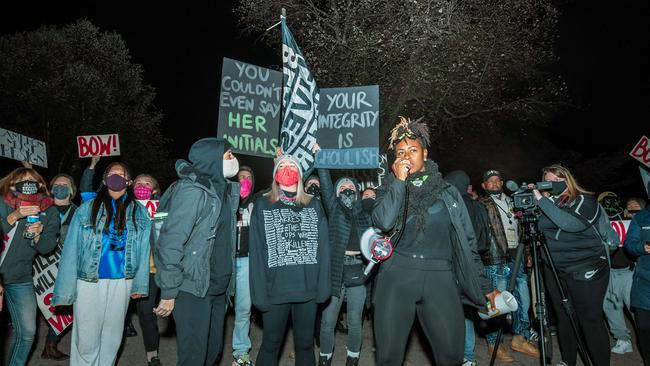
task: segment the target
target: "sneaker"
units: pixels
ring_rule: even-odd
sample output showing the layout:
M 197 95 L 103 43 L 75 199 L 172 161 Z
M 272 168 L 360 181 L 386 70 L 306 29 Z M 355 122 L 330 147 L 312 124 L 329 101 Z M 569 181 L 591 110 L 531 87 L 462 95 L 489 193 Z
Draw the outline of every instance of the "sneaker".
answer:
M 539 342 L 539 335 L 536 331 L 531 328 L 528 332 L 529 334 L 529 340 L 536 343 Z
M 346 361 L 346 366 L 358 366 L 359 361 L 359 357 L 355 357 L 347 356 Z
M 243 354 L 236 357 L 232 364 L 232 366 L 243 366 L 241 365 L 250 366 L 254 366 L 249 354 L 245 353 L 247 354 Z
M 320 355 L 319 358 L 318 362 L 318 366 L 330 366 L 332 362 L 332 358 L 329 358 L 328 360 L 327 356 Z
M 632 344 L 630 340 L 617 340 L 616 344 L 611 350 L 612 353 L 621 354 L 629 353 L 633 352 L 633 349 Z
M 161 362 L 159 358 L 155 356 L 148 362 L 148 366 L 161 366 Z
M 460 366 L 477 366 L 477 362 L 475 361 L 470 361 L 466 359 L 464 359 L 464 361 L 462 365 Z

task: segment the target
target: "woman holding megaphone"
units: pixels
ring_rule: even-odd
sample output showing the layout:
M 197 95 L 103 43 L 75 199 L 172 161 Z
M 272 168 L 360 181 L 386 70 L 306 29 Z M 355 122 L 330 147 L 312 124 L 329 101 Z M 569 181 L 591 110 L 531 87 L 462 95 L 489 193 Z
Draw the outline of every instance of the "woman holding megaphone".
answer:
M 382 366 L 403 364 L 405 348 L 416 314 L 433 351 L 436 365 L 459 365 L 463 363 L 464 326 L 463 301 L 483 310 L 487 299 L 492 305 L 499 292 L 490 290 L 476 246 L 475 235 L 467 210 L 459 192 L 443 180 L 436 163 L 427 159 L 427 149 L 430 145 L 429 130 L 425 123 L 401 117 L 396 127 L 392 130 L 389 149 L 394 150 L 395 158 L 392 168 L 394 176 L 388 176 L 385 185 L 379 188 L 376 203 L 372 215 L 374 225 L 385 232 L 401 231 L 398 235 L 393 235 L 393 254 L 381 265 L 376 281 L 374 323 L 375 327 L 377 364 Z

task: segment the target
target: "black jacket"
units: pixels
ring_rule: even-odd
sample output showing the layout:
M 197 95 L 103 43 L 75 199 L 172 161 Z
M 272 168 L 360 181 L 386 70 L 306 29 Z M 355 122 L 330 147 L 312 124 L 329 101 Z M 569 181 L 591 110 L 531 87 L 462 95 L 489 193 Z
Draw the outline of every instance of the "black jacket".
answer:
M 448 184 L 441 196 L 449 212 L 453 228 L 456 234 L 452 239 L 453 268 L 464 303 L 480 308 L 484 308 L 486 301 L 485 295 L 491 291 L 476 245 L 476 238 L 470 218 L 464 202 L 458 190 Z M 374 225 L 382 231 L 390 232 L 396 224 L 402 210 L 405 199 L 406 182 L 398 180 L 392 175 L 387 175 L 386 184 L 379 188 L 377 192 L 377 199 L 372 217 Z M 399 247 L 399 242 L 393 244 Z
M 335 189 L 328 169 L 318 169 L 318 173 L 320 178 L 322 203 L 329 221 L 329 239 L 331 247 L 331 290 L 333 295 L 339 294 L 342 286 L 343 266 L 346 248 L 350 237 L 350 233 L 353 223 L 356 223 L 356 233 L 357 239 L 359 242 L 364 231 L 372 225 L 370 216 L 363 210 L 360 198 L 355 201 L 351 211 L 346 214 L 345 209 L 336 195 Z M 355 184 L 357 183 L 350 178 Z

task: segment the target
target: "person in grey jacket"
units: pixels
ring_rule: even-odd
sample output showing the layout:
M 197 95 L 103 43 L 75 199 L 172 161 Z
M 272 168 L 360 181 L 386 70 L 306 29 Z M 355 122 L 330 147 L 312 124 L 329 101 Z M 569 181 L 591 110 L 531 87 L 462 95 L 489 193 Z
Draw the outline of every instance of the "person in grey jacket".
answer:
M 380 187 L 372 218 L 375 226 L 385 232 L 400 230 L 399 237 L 393 237 L 394 251 L 388 260 L 381 265 L 376 280 L 374 299 L 375 310 L 374 314 L 377 366 L 402 365 L 407 341 L 416 315 L 434 352 L 435 364 L 441 366 L 463 364 L 464 328 L 464 318 L 461 294 L 465 297 L 464 301 L 478 308 L 484 307 L 487 299 L 493 304 L 498 292 L 491 290 L 483 272 L 483 267 L 476 248 L 475 233 L 463 200 L 458 190 L 443 180 L 434 162 L 427 159 L 427 148 L 429 144 L 429 131 L 425 124 L 402 117 L 399 124 L 392 131 L 390 148 L 395 150 L 396 159 L 391 167 L 395 177 L 388 175 L 385 186 Z
M 161 291 L 161 300 L 154 312 L 160 316 L 167 317 L 173 312 L 177 334 L 177 353 L 178 365 L 213 365 L 219 357 L 222 350 L 224 321 L 227 297 L 232 294 L 233 283 L 232 278 L 235 256 L 236 213 L 239 201 L 239 184 L 225 179 L 235 176 L 238 171 L 238 162 L 230 150 L 230 146 L 225 140 L 214 138 L 205 138 L 194 143 L 189 152 L 189 161 L 177 160 L 176 167 L 179 179 L 163 196 L 160 204 L 167 213 L 167 217 L 160 229 L 159 237 L 154 246 L 154 260 L 157 271 L 155 279 Z

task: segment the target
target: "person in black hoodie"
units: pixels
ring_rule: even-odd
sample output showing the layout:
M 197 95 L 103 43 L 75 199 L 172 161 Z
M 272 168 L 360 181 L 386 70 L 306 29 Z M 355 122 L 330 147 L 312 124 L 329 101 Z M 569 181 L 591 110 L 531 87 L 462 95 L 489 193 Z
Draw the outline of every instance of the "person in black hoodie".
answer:
M 256 361 L 257 366 L 272 366 L 277 364 L 290 312 L 292 317 L 296 365 L 311 366 L 315 364 L 313 344 L 317 303 L 322 303 L 329 298 L 331 286 L 330 273 L 330 251 L 327 220 L 320 201 L 305 193 L 302 184 L 302 174 L 299 162 L 292 155 L 282 155 L 277 159 L 273 174 L 274 178 L 271 189 L 256 201 L 251 220 L 249 250 L 251 292 L 252 302 L 263 314 L 263 339 Z
M 427 149 L 429 145 L 429 132 L 426 124 L 401 117 L 400 122 L 392 131 L 390 148 L 395 150 L 396 159 L 392 165 L 393 176 L 388 174 L 385 185 L 380 186 L 372 216 L 375 226 L 385 232 L 400 230 L 400 237 L 395 238 L 393 255 L 381 265 L 376 280 L 374 298 L 374 320 L 376 340 L 376 364 L 380 366 L 402 365 L 407 341 L 416 315 L 433 350 L 436 365 L 443 366 L 459 365 L 463 363 L 464 328 L 464 318 L 461 294 L 465 297 L 466 302 L 478 308 L 485 308 L 486 298 L 493 304 L 498 292 L 490 290 L 476 246 L 476 237 L 465 204 L 458 190 L 444 181 L 435 163 L 427 158 Z
M 323 310 L 320 331 L 320 345 L 319 366 L 331 366 L 335 339 L 335 328 L 343 300 L 347 302 L 347 351 L 346 366 L 354 366 L 358 364 L 362 341 L 362 319 L 366 293 L 362 275 L 364 266 L 360 249 L 360 238 L 364 231 L 372 225 L 370 215 L 364 211 L 361 202 L 358 198 L 357 183 L 352 177 L 341 177 L 333 186 L 329 169 L 318 169 L 323 205 L 329 219 L 330 226 L 331 258 L 331 287 L 332 297 Z M 319 151 L 321 147 L 315 146 L 315 154 Z
M 478 252 L 481 256 L 488 251 L 490 234 L 489 220 L 487 212 L 484 206 L 480 203 L 472 198 L 468 190 L 470 183 L 470 179 L 466 172 L 458 169 L 447 174 L 444 179 L 459 191 L 466 206 L 476 235 L 477 247 Z M 475 346 L 474 312 L 471 307 L 465 305 L 465 338 L 464 361 L 463 365 L 471 365 L 476 363 L 476 359 L 474 350 Z
M 155 280 L 161 291 L 161 300 L 154 312 L 163 317 L 173 314 L 176 325 L 178 365 L 212 365 L 217 361 L 222 350 L 223 330 L 227 297 L 232 294 L 233 284 L 232 278 L 235 258 L 236 213 L 239 201 L 239 184 L 225 179 L 237 175 L 238 164 L 230 149 L 230 145 L 225 140 L 214 138 L 205 138 L 194 143 L 189 152 L 190 163 L 184 160 L 177 161 L 176 168 L 179 178 L 161 198 L 158 214 L 164 213 L 161 208 L 166 209 L 167 217 L 161 227 L 159 237 L 154 249 L 154 261 L 156 268 Z
M 240 365 L 253 365 L 249 353 L 252 346 L 249 334 L 250 330 L 251 304 L 249 273 L 249 238 L 250 220 L 252 211 L 257 195 L 254 194 L 254 174 L 252 169 L 247 166 L 241 166 L 237 175 L 237 179 L 240 184 L 240 200 L 237 215 L 237 230 L 235 276 L 236 281 L 235 285 L 234 304 L 235 316 L 232 340 L 233 356 L 234 360 L 233 364 Z

